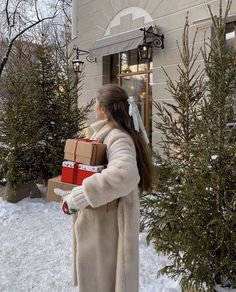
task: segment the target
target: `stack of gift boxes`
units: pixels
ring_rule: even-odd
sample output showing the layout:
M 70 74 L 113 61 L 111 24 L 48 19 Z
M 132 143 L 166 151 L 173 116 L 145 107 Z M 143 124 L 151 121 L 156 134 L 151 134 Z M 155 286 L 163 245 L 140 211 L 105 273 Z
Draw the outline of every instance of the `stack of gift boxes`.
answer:
M 106 145 L 98 142 L 96 140 L 82 139 L 67 139 L 66 142 L 64 152 L 64 160 L 62 164 L 62 169 L 61 176 L 53 178 L 48 180 L 47 193 L 46 198 L 51 201 L 61 201 L 61 197 L 54 193 L 54 188 L 59 188 L 63 190 L 71 190 L 75 187 L 82 184 L 83 180 L 88 177 L 95 173 L 100 172 L 105 168 L 106 162 Z

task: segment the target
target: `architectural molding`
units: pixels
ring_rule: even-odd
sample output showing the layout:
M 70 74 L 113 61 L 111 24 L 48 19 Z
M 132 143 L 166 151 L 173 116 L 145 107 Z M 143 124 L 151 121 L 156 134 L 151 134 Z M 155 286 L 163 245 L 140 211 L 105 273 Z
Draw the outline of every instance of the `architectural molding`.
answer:
M 104 36 L 107 36 L 111 34 L 111 32 L 121 32 L 119 28 L 120 26 L 121 28 L 123 24 L 125 26 L 128 28 L 126 30 L 134 29 L 136 27 L 130 27 L 132 22 L 133 24 L 138 23 L 142 25 L 153 22 L 152 18 L 148 12 L 142 8 L 138 7 L 129 7 L 120 11 L 113 17 L 108 26 L 105 32 Z M 127 22 L 128 24 L 129 22 L 129 27 L 127 27 Z

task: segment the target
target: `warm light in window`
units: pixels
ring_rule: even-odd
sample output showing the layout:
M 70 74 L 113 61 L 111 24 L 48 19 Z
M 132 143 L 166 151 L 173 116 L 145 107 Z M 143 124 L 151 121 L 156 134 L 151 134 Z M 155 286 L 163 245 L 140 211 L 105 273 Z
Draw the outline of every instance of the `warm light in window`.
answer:
M 140 97 L 141 99 L 145 99 L 146 95 L 146 92 L 142 91 L 144 92 L 141 92 Z

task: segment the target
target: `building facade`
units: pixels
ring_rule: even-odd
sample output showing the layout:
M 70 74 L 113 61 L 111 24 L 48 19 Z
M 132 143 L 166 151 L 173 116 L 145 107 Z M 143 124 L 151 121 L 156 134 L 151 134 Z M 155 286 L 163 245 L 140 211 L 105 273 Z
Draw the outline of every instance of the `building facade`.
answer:
M 163 67 L 172 79 L 178 79 L 177 65 L 181 63 L 177 42 L 181 45 L 181 39 L 187 13 L 189 13 L 190 37 L 191 41 L 197 28 L 199 29 L 196 41 L 196 51 L 203 45 L 204 37 L 211 37 L 211 22 L 208 5 L 212 8 L 213 13 L 218 14 L 219 6 L 219 0 L 139 0 L 72 0 L 72 37 L 71 48 L 76 47 L 90 52 L 96 59 L 96 63 L 90 63 L 85 60 L 84 83 L 82 94 L 79 100 L 80 106 L 96 96 L 97 89 L 107 83 L 117 83 L 126 89 L 129 95 L 135 96 L 146 129 L 154 147 L 160 139 L 161 135 L 154 126 L 153 120 L 157 119 L 152 102 L 153 100 L 161 102 L 165 101 L 172 102 L 171 94 L 166 90 L 166 76 Z M 151 26 L 157 27 L 157 32 L 164 35 L 164 49 L 153 47 L 151 57 L 147 62 L 140 61 L 137 48 L 143 39 L 143 33 L 139 28 L 147 28 Z M 235 45 L 236 1 L 233 1 L 228 20 L 228 41 Z M 203 65 L 203 58 L 199 55 L 197 65 Z M 88 118 L 93 122 L 94 116 Z M 226 6 L 226 0 L 222 3 Z M 86 56 L 81 56 L 82 60 Z

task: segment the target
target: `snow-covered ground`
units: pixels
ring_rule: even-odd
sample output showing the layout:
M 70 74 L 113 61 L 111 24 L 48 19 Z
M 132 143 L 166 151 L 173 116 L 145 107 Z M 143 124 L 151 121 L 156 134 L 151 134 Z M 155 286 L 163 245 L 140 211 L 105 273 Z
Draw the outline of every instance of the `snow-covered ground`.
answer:
M 72 285 L 72 266 L 71 217 L 63 214 L 60 209 L 60 204 L 52 202 L 47 202 L 43 199 L 33 199 L 27 198 L 16 204 L 7 203 L 0 198 L 0 292 L 26 292 L 30 291 L 45 292 L 75 292 L 76 290 Z M 156 271 L 168 261 L 164 256 L 158 256 L 154 250 L 153 245 L 147 246 L 145 233 L 140 233 L 140 292 L 181 292 L 180 284 L 166 277 L 156 278 Z

